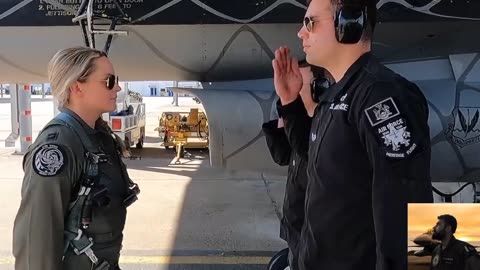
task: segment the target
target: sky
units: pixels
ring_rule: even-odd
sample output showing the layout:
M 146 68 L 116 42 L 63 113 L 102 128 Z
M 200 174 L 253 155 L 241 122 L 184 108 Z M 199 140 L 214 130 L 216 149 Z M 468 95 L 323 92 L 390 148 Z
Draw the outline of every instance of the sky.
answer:
M 457 204 L 447 203 L 438 203 L 436 204 L 409 204 L 408 209 L 408 239 L 411 240 L 423 233 L 428 229 L 433 227 L 438 220 L 437 217 L 443 214 L 449 214 L 453 216 L 457 219 L 457 229 L 454 235 L 457 239 L 463 240 L 469 242 L 480 242 L 480 204 L 471 204 L 461 203 Z

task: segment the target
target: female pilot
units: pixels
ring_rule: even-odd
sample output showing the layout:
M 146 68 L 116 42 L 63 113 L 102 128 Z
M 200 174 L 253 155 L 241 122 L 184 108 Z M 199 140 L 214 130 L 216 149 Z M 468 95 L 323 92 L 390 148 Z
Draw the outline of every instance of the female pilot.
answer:
M 61 113 L 47 124 L 30 147 L 23 159 L 24 175 L 21 193 L 21 203 L 14 223 L 13 244 L 13 253 L 15 257 L 15 269 L 22 270 L 45 269 L 53 270 L 68 269 L 88 270 L 95 269 L 120 269 L 118 265 L 126 216 L 126 207 L 134 201 L 139 190 L 129 177 L 122 159 L 122 143 L 117 140 L 106 122 L 101 119 L 101 114 L 115 111 L 117 94 L 121 89 L 111 63 L 104 52 L 84 47 L 77 47 L 61 50 L 54 55 L 48 66 L 48 77 L 51 84 L 52 94 L 58 103 Z

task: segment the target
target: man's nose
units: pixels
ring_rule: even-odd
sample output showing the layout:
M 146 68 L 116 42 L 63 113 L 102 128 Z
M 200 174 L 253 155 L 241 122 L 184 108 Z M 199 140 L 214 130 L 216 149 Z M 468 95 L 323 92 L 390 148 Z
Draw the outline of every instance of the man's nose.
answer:
M 298 31 L 297 35 L 300 39 L 304 40 L 302 39 L 305 39 L 307 32 L 304 25 L 303 25 L 299 31 Z

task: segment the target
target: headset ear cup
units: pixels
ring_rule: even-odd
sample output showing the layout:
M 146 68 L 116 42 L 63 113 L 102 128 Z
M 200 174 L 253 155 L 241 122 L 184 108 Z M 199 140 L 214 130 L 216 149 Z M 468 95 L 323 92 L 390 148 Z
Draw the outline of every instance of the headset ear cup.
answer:
M 315 85 L 315 80 L 312 80 L 311 84 L 310 82 L 311 97 L 314 102 L 317 103 L 319 102 L 316 96 Z
M 339 19 L 340 11 L 338 10 L 335 12 L 334 23 L 335 30 L 336 40 L 341 43 L 341 35 L 339 23 Z
M 354 44 L 359 42 L 362 36 L 366 23 L 366 12 L 364 9 L 360 9 L 353 7 L 346 6 L 341 8 L 336 12 L 335 17 L 335 30 L 337 41 L 344 44 Z
M 310 85 L 311 87 L 311 93 L 312 99 L 315 103 L 319 103 L 320 102 L 320 98 L 324 93 L 330 86 L 330 83 L 328 79 L 324 77 L 319 77 L 314 79 L 313 79 Z
M 363 10 L 363 26 L 362 31 L 364 31 L 369 23 L 369 19 L 367 10 L 368 10 L 366 5 L 365 8 Z

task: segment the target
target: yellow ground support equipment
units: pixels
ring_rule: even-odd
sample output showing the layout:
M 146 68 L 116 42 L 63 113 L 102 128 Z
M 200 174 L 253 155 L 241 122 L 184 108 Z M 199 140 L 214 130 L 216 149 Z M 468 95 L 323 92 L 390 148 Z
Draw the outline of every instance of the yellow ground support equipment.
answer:
M 159 136 L 163 139 L 163 144 L 166 149 L 171 147 L 176 149 L 178 158 L 183 157 L 183 150 L 195 148 L 197 149 L 208 148 L 209 145 L 208 126 L 207 118 L 204 112 L 199 110 L 198 108 L 191 108 L 189 112 L 164 112 L 160 118 L 159 125 L 155 130 L 159 132 Z

